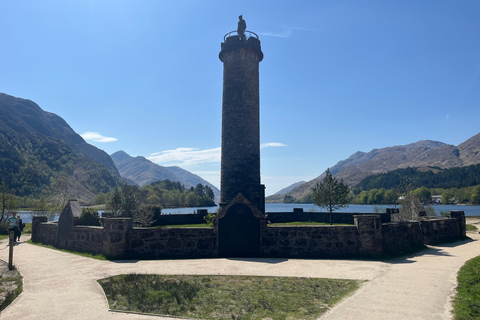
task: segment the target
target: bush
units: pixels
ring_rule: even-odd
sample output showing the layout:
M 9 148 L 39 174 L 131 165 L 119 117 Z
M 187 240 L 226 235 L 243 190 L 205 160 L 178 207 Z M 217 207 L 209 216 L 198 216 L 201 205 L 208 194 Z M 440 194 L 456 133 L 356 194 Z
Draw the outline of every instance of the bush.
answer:
M 100 217 L 98 211 L 90 208 L 82 208 L 82 212 L 80 216 L 80 218 L 78 222 L 78 225 L 97 226 L 101 226 L 100 219 Z

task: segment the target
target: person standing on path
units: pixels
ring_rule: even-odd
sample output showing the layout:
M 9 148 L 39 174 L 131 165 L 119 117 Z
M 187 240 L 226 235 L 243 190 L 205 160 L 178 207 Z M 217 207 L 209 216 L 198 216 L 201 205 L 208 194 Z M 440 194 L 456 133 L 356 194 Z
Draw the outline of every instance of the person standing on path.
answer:
M 20 237 L 22 232 L 24 228 L 24 225 L 22 220 L 19 214 L 18 216 L 18 220 L 17 227 L 18 227 L 17 231 L 15 235 L 17 242 L 20 242 Z
M 7 218 L 9 234 L 12 230 L 14 233 L 14 241 L 16 244 L 16 237 L 18 229 L 18 219 L 15 212 L 13 212 L 11 217 Z

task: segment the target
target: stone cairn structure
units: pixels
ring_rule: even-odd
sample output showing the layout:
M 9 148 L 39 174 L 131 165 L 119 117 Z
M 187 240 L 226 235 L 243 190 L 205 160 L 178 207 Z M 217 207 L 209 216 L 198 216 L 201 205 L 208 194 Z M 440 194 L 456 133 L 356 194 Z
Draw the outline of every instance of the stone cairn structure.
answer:
M 102 218 L 102 227 L 76 225 L 81 212 L 78 201 L 71 200 L 64 209 L 58 222 L 47 222 L 47 217 L 34 217 L 32 223 L 32 241 L 72 250 L 106 255 L 112 258 L 157 259 L 180 258 L 250 257 L 304 258 L 352 258 L 407 252 L 425 245 L 464 239 L 466 234 L 464 211 L 450 211 L 450 217 L 418 222 L 404 222 L 392 223 L 390 218 L 398 209 L 391 210 L 384 214 L 334 213 L 333 222 L 351 224 L 344 226 L 293 226 L 267 227 L 266 220 L 273 222 L 306 221 L 326 222 L 329 213 L 310 213 L 297 208 L 292 212 L 273 213 L 265 214 L 265 189 L 260 180 L 259 74 L 259 63 L 264 59 L 257 34 L 245 30 L 243 23 L 237 35 L 232 32 L 225 35 L 219 56 L 224 65 L 223 79 L 222 127 L 221 184 L 221 209 L 214 221 L 214 228 L 134 228 L 130 218 Z M 203 221 L 207 210 L 198 210 L 198 214 L 184 215 L 170 215 L 161 217 L 160 223 L 166 225 L 198 223 Z

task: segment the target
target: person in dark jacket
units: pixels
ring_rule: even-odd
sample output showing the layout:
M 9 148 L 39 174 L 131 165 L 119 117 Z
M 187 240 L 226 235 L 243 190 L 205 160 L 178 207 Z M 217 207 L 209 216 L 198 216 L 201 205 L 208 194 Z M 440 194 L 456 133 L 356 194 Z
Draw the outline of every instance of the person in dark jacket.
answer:
M 18 216 L 18 227 L 16 231 L 15 238 L 18 241 L 16 242 L 20 242 L 20 237 L 25 225 L 22 220 L 19 214 Z

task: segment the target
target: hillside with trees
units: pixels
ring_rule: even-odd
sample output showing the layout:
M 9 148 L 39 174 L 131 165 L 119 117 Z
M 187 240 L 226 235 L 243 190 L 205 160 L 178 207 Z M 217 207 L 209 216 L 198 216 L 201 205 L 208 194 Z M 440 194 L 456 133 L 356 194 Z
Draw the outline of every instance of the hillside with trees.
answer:
M 95 198 L 95 204 L 105 204 L 109 205 L 111 210 L 111 204 L 119 201 L 120 197 L 117 193 L 127 192 L 134 195 L 135 201 L 138 201 L 138 205 L 153 206 L 157 206 L 165 208 L 184 207 L 207 207 L 216 205 L 214 200 L 215 196 L 212 189 L 207 185 L 198 184 L 194 187 L 187 188 L 179 182 L 174 182 L 168 180 L 157 181 L 141 187 L 130 185 L 124 185 L 121 189 L 117 188 L 106 194 L 100 193 Z
M 444 169 L 469 166 L 477 164 L 480 164 L 480 132 L 457 146 L 451 145 L 436 141 L 426 140 L 419 141 L 412 144 L 375 149 L 367 153 L 363 152 L 356 152 L 348 158 L 339 162 L 334 166 L 330 168 L 332 175 L 339 179 L 343 179 L 350 187 L 354 187 L 359 184 L 362 180 L 370 176 L 390 172 L 399 169 L 416 168 L 420 171 L 431 171 L 434 173 Z M 299 186 L 287 193 L 289 199 L 293 198 L 296 201 L 305 201 L 311 198 L 312 190 L 316 183 L 324 178 L 325 174 L 324 172 L 320 176 Z
M 60 197 L 59 193 L 66 197 L 75 197 L 84 203 L 91 203 L 95 194 L 108 192 L 115 186 L 121 183 L 121 178 L 111 158 L 103 151 L 87 143 L 61 118 L 55 114 L 43 111 L 38 105 L 31 101 L 14 97 L 0 93 L 0 178 L 8 187 L 10 193 L 22 197 L 33 196 L 37 198 L 42 197 Z
M 167 180 L 179 183 L 187 188 L 195 187 L 199 184 L 207 186 L 213 190 L 216 199 L 219 200 L 220 192 L 216 187 L 200 177 L 188 171 L 176 166 L 166 167 L 156 164 L 142 156 L 133 157 L 122 151 L 117 151 L 111 155 L 111 157 L 117 167 L 121 177 L 137 184 L 141 187 L 149 184 L 153 182 Z

